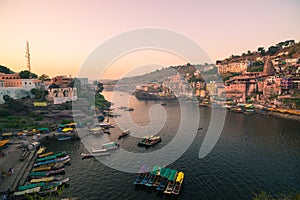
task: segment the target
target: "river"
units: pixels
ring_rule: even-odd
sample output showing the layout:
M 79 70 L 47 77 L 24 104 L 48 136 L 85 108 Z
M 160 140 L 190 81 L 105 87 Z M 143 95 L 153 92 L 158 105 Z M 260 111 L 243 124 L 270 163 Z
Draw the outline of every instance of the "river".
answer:
M 200 117 L 199 127 L 204 127 L 195 136 L 181 157 L 166 167 L 185 172 L 184 187 L 177 199 L 224 199 L 229 200 L 236 199 L 240 200 L 253 198 L 253 194 L 264 190 L 275 194 L 280 193 L 287 193 L 300 190 L 300 122 L 270 117 L 255 114 L 247 115 L 236 113 L 227 112 L 225 123 L 219 139 L 212 151 L 205 157 L 200 160 L 198 156 L 200 147 L 206 134 L 211 116 L 211 108 L 199 107 Z M 171 198 L 148 189 L 134 187 L 135 174 L 112 169 L 96 159 L 81 159 L 80 154 L 87 151 L 83 143 L 79 140 L 73 141 L 49 141 L 45 144 L 50 150 L 59 151 L 67 151 L 71 157 L 71 166 L 66 168 L 66 176 L 70 177 L 70 186 L 65 190 L 65 194 L 80 199 L 132 199 L 136 200 L 153 199 L 169 199 Z M 148 133 L 160 128 L 154 126 L 164 119 L 164 115 L 155 117 L 155 109 L 164 109 L 167 119 L 159 133 L 162 138 L 162 142 L 149 149 L 137 147 L 137 143 L 140 139 L 131 135 L 119 141 L 122 149 L 131 152 L 142 153 L 155 152 L 170 143 L 175 136 L 179 126 L 181 113 L 178 102 L 168 102 L 163 108 L 158 101 L 141 101 L 123 92 L 118 92 L 113 100 L 114 107 L 129 106 L 135 109 L 130 113 L 120 109 L 114 111 L 123 115 L 118 118 L 118 123 L 123 129 L 128 128 L 134 131 L 138 131 L 136 127 L 130 127 L 131 123 L 126 123 L 128 114 L 132 117 L 133 121 L 140 126 L 147 126 L 152 118 L 152 123 Z M 119 128 L 114 128 L 108 138 L 112 141 L 116 141 L 120 132 Z M 180 106 L 186 106 L 192 113 L 198 110 L 198 105 L 188 102 Z M 104 92 L 104 96 L 110 100 L 112 92 Z M 150 108 L 154 109 L 154 115 L 149 115 Z M 124 165 L 131 164 L 125 158 Z M 116 123 L 112 118 L 109 123 Z M 187 132 L 185 137 L 189 137 Z

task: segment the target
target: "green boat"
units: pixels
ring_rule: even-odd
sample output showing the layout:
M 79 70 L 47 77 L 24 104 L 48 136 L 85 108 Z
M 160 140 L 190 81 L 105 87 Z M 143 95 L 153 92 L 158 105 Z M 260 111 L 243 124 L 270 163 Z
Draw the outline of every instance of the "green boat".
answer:
M 55 159 L 59 157 L 66 156 L 67 154 L 64 150 L 63 152 L 53 155 L 41 158 L 39 158 L 35 161 L 38 162 L 40 162 L 50 160 Z
M 154 187 L 158 187 L 160 185 L 160 181 L 161 182 L 165 172 L 166 172 L 166 168 L 161 168 L 157 175 L 157 179 L 155 181 L 152 186 Z
M 166 194 L 171 194 L 173 190 L 174 187 L 177 174 L 178 171 L 176 170 L 172 170 L 168 180 L 168 184 L 167 187 L 164 192 Z
M 41 182 L 42 183 L 29 184 L 21 186 L 18 187 L 18 189 L 19 191 L 23 191 L 34 188 L 41 187 L 47 185 L 43 182 Z
M 169 176 L 170 178 L 171 170 L 172 169 L 166 168 L 166 170 L 164 174 L 162 175 L 162 179 L 159 185 L 156 189 L 156 190 L 160 191 L 164 191 L 168 182 Z
M 45 172 L 30 172 L 29 175 L 29 177 L 44 177 L 48 174 Z

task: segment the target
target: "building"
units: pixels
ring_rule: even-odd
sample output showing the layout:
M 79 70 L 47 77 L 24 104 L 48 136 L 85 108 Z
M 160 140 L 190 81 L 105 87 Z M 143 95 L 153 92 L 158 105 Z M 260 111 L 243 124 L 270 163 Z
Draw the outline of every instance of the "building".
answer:
M 239 73 L 246 72 L 248 67 L 250 66 L 251 62 L 246 59 L 246 60 L 238 62 L 233 62 L 225 64 L 217 64 L 218 71 L 220 74 L 224 74 L 229 72 L 232 73 Z

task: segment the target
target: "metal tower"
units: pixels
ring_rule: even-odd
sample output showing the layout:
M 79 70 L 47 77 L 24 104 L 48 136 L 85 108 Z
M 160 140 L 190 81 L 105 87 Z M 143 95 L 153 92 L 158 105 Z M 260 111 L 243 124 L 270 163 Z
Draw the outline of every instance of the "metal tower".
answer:
M 29 47 L 29 43 L 27 40 L 26 45 L 26 49 L 25 56 L 27 59 L 27 66 L 28 70 L 30 73 L 30 80 L 32 77 L 31 72 L 30 57 Z

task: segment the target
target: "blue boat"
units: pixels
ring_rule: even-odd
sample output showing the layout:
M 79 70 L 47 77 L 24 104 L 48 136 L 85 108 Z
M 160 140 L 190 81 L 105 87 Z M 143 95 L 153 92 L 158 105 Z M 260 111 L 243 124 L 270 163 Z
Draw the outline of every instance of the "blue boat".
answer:
M 143 165 L 140 170 L 139 173 L 139 174 L 134 182 L 135 185 L 140 185 L 143 180 L 145 176 L 145 174 L 147 167 L 144 165 Z
M 57 138 L 58 141 L 71 140 L 73 138 L 70 136 L 63 136 L 65 137 L 61 137 Z
M 151 172 L 150 173 L 150 177 L 147 183 L 145 183 L 145 185 L 151 187 L 154 183 L 157 177 L 157 173 L 158 174 L 160 169 L 159 166 L 154 166 Z

